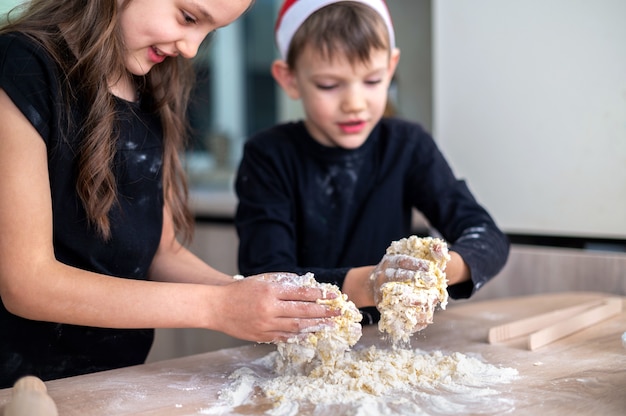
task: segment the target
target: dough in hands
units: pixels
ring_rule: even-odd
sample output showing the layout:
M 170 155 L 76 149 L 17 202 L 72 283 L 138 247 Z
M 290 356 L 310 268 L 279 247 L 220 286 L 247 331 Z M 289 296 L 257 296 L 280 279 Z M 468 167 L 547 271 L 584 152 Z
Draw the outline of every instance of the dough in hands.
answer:
M 343 354 L 351 348 L 362 336 L 361 320 L 362 316 L 355 304 L 347 299 L 347 295 L 343 294 L 337 286 L 327 283 L 318 283 L 311 272 L 301 276 L 290 278 L 289 284 L 295 284 L 301 286 L 320 288 L 326 293 L 336 293 L 336 297 L 332 299 L 319 299 L 318 303 L 340 310 L 341 314 L 332 318 L 332 325 L 315 328 L 311 332 L 290 338 L 286 341 L 277 343 L 278 352 L 283 361 L 278 369 L 279 373 L 307 374 L 313 368 L 317 367 L 320 363 L 326 366 L 333 367 L 335 362 L 343 358 Z
M 438 305 L 444 310 L 448 302 L 447 283 L 445 271 L 446 265 L 450 258 L 448 251 L 447 244 L 440 238 L 411 236 L 391 243 L 387 250 L 387 255 L 408 255 L 425 261 L 422 270 L 416 270 L 406 281 L 391 280 L 382 284 L 380 288 L 380 299 L 377 306 L 382 316 L 377 327 L 391 340 L 394 347 L 408 345 L 411 336 L 433 322 L 434 311 Z

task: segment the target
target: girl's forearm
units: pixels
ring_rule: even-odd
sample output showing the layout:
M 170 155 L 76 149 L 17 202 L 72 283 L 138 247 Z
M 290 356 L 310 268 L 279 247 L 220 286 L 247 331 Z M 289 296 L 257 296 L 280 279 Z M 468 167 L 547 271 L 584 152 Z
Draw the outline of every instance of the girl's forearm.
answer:
M 23 276 L 19 287 L 5 287 L 2 294 L 3 302 L 10 312 L 27 319 L 99 327 L 122 328 L 193 327 L 205 327 L 209 325 L 212 293 L 217 287 L 202 285 L 143 281 L 107 276 L 80 270 L 57 262 L 45 267 L 41 273 L 34 271 Z

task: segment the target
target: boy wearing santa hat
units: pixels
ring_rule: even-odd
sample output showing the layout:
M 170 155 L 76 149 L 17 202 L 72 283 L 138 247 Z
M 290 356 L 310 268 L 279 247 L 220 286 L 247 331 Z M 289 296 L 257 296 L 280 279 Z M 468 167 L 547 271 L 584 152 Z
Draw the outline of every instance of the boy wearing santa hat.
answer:
M 420 267 L 409 259 L 383 257 L 390 242 L 410 236 L 413 210 L 417 209 L 428 219 L 429 223 L 449 244 L 451 257 L 446 270 L 451 298 L 467 298 L 501 270 L 508 256 L 509 243 L 489 214 L 475 199 L 464 182 L 457 179 L 430 135 L 415 123 L 384 116 L 389 87 L 401 53 L 396 47 L 392 21 L 384 0 L 335 1 L 325 0 L 287 0 L 281 8 L 275 29 L 276 43 L 281 56 L 271 67 L 272 75 L 289 97 L 302 102 L 305 120 L 275 126 L 252 137 L 246 144 L 236 180 L 236 189 L 239 200 L 236 217 L 236 224 L 240 240 L 239 271 L 245 275 L 272 271 L 313 272 L 317 280 L 338 285 L 372 322 L 376 320 L 374 293 L 370 277 L 377 264 L 386 265 L 375 270 L 391 274 Z

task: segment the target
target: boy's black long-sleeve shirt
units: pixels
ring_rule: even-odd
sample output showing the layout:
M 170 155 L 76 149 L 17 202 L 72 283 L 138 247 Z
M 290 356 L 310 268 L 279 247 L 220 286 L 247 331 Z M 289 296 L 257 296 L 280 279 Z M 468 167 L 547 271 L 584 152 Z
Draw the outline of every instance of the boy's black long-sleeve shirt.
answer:
M 285 271 L 300 274 L 312 271 L 318 281 L 332 283 L 341 287 L 349 268 L 377 264 L 384 255 L 389 244 L 410 234 L 413 207 L 418 209 L 449 244 L 450 248 L 461 255 L 471 270 L 471 281 L 448 287 L 451 298 L 467 298 L 501 270 L 508 257 L 509 243 L 486 210 L 476 201 L 463 180 L 458 180 L 432 138 L 417 124 L 394 118 L 384 118 L 375 128 L 361 148 L 351 150 L 321 146 L 310 136 L 302 122 L 279 125 L 256 135 L 246 143 L 235 186 L 239 201 L 235 221 L 240 240 L 239 255 L 240 274 L 250 275 L 274 271 Z

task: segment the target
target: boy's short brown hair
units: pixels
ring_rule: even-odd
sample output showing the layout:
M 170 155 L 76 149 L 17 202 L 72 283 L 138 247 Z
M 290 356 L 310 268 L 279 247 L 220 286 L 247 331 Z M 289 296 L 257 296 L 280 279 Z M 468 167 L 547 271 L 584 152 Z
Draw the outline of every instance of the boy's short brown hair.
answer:
M 332 60 L 337 53 L 343 53 L 350 63 L 367 62 L 373 49 L 381 50 L 390 49 L 390 38 L 387 26 L 382 17 L 372 8 L 359 2 L 343 1 L 328 5 L 311 14 L 297 30 L 292 38 L 287 55 L 286 62 L 290 68 L 294 68 L 298 58 L 306 47 L 312 47 L 324 57 Z

